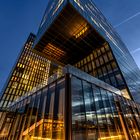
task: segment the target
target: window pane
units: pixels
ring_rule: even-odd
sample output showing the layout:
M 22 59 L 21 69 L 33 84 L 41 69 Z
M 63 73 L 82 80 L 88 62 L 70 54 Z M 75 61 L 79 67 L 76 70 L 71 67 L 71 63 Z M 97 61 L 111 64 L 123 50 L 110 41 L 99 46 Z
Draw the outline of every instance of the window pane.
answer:
M 65 88 L 64 81 L 63 79 L 57 83 L 56 92 L 54 105 L 54 109 L 53 122 L 52 135 L 52 139 L 64 139 L 64 98 Z
M 108 137 L 109 136 L 107 123 L 104 109 L 104 105 L 101 97 L 100 90 L 98 87 L 94 86 L 93 92 L 94 94 L 95 103 L 96 107 L 96 110 L 98 122 L 99 136 L 97 136 L 101 138 L 104 137 Z
M 81 80 L 78 79 L 74 77 L 72 77 L 72 83 L 71 81 L 72 87 L 71 91 L 72 97 L 72 139 L 75 140 L 79 139 L 80 140 L 84 140 L 86 139 L 86 135 L 85 120 L 86 122 L 85 117 L 85 109 L 82 90 L 82 85 Z
M 96 116 L 96 112 L 95 105 L 93 97 L 92 89 L 92 85 L 86 82 L 83 82 L 83 84 L 84 97 L 85 105 L 86 115 L 87 131 L 87 140 L 98 139 L 97 136 L 97 132 L 98 132 L 97 128 L 98 126 Z

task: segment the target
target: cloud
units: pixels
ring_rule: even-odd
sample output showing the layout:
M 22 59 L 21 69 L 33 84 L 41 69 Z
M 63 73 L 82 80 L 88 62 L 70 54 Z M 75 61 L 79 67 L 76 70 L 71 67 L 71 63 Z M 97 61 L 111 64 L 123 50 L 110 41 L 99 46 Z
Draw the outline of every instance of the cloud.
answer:
M 135 50 L 130 53 L 133 54 L 134 54 L 140 51 L 140 48 L 139 48 L 135 49 Z
M 123 24 L 128 22 L 134 18 L 140 15 L 140 12 L 137 13 L 130 17 L 126 19 L 120 23 L 114 26 L 116 28 Z

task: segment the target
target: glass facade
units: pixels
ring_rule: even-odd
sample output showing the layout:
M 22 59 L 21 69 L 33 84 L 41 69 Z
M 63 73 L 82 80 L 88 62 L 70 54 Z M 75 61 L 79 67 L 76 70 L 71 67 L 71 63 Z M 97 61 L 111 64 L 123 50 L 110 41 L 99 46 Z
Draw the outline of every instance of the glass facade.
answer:
M 55 18 L 57 17 L 59 12 L 61 12 L 61 11 L 66 4 L 67 2 L 67 0 L 54 0 L 52 1 L 50 0 L 48 3 L 47 7 L 42 20 L 37 34 L 38 34 L 38 35 L 35 41 L 35 45 L 37 42 L 38 41 L 39 41 L 38 39 L 42 36 L 42 32 L 43 32 L 47 29 L 45 28 L 49 28 L 49 27 L 52 23 Z
M 116 77 L 124 80 L 126 88 L 128 89 L 124 89 L 124 94 L 128 95 L 127 92 L 132 95 L 130 95 L 135 101 L 140 102 L 140 88 L 139 90 L 140 82 L 140 72 L 130 53 L 125 45 L 122 41 L 120 37 L 113 28 L 93 2 L 93 0 L 66 0 L 52 1 L 50 0 L 44 16 L 40 26 L 34 46 L 37 50 L 45 45 L 50 41 L 50 42 L 55 44 L 57 48 L 62 46 L 64 44 L 61 50 L 66 51 L 67 56 L 63 55 L 64 59 L 58 61 L 64 62 L 64 64 L 72 64 L 77 63 L 81 58 L 83 52 L 88 52 L 92 47 L 96 47 L 103 44 L 101 40 L 99 40 L 99 36 L 101 36 L 105 42 L 109 44 L 110 48 L 118 67 L 121 74 Z M 67 57 L 73 57 L 71 60 L 67 61 Z M 79 60 L 76 62 L 72 62 L 78 58 L 75 57 L 79 57 Z M 96 34 L 91 32 L 95 29 Z M 76 56 L 76 54 L 81 54 L 81 56 Z M 94 35 L 95 42 L 92 40 Z M 70 5 L 74 10 L 70 9 Z M 55 31 L 55 32 L 50 28 L 52 27 Z M 51 37 L 54 39 L 46 39 Z M 101 73 L 101 69 L 97 72 Z M 113 85 L 117 85 L 114 81 Z M 44 37 L 49 34 L 47 38 Z M 46 42 L 41 40 L 47 40 Z M 111 80 L 115 81 L 114 78 Z M 88 48 L 89 44 L 91 46 Z M 68 47 L 70 49 L 67 51 Z M 79 49 L 79 52 L 76 50 Z M 109 82 L 109 79 L 106 80 Z M 99 60 L 102 61 L 102 59 Z M 85 54 L 88 55 L 90 54 Z
M 92 0 L 50 0 L 41 23 L 36 37 L 31 33 L 25 44 L 6 84 L 3 89 L 0 104 L 0 140 L 85 140 L 140 140 L 140 103 L 140 88 L 140 72 L 129 52 L 117 33 L 114 30 L 102 14 L 96 7 Z
M 58 80 L 58 81 L 50 83 L 48 86 L 38 91 L 15 104 L 8 110 L 11 112 L 5 114 L 6 113 L 2 113 L 1 120 L 5 120 L 4 121 L 0 123 L 0 124 L 4 124 L 4 126 L 1 133 L 1 135 L 4 130 L 5 135 L 5 139 L 7 138 L 6 137 L 11 140 L 28 140 L 26 139 L 34 140 L 46 138 L 47 139 L 54 139 L 58 140 L 59 139 L 63 140 L 65 135 L 64 134 L 64 124 L 65 94 L 65 80 L 66 79 L 62 78 Z M 10 115 L 12 111 L 14 114 L 12 118 L 9 118 L 9 113 Z M 15 114 L 16 118 L 13 118 Z M 9 120 L 13 120 L 9 122 Z
M 31 90 L 35 87 L 40 84 L 46 84 L 49 75 L 50 61 L 47 59 L 39 55 L 32 47 L 35 37 L 35 35 L 31 34 L 30 35 L 27 40 L 27 41 L 24 46 L 14 67 L 9 78 L 6 83 L 4 89 L 3 87 L 2 95 L 0 103 L 0 107 L 7 107 L 9 104 L 25 94 L 27 92 Z
M 75 68 L 76 67 L 93 76 L 115 87 L 121 90 L 123 94 L 123 96 L 129 99 L 131 99 L 131 95 L 128 91 L 127 86 L 124 79 L 123 78 L 122 74 L 111 50 L 109 45 L 108 44 L 104 44 L 104 45 L 96 49 L 94 49 L 92 53 L 77 63 L 75 64 Z
M 126 99 L 121 96 L 118 96 L 112 92 L 103 89 L 88 82 L 75 77 L 73 77 L 72 80 L 72 132 L 72 139 L 74 140 L 78 139 L 83 140 L 106 140 L 110 139 L 115 140 L 129 139 L 129 137 L 131 137 L 130 139 L 139 139 L 139 131 L 136 126 L 132 127 L 137 122 L 133 121 L 130 127 L 132 128 L 130 131 L 133 134 L 127 134 L 124 119 L 128 118 L 127 119 L 131 122 L 131 118 L 130 121 L 128 116 L 125 118 L 124 114 L 120 114 L 123 113 L 120 106 L 120 100 L 127 100 L 126 103 L 130 102 L 132 101 Z M 130 106 L 127 104 L 128 109 Z M 136 132 L 134 137 L 134 132 Z
M 0 124 L 4 124 L 0 126 L 1 133 L 0 137 L 1 139 L 20 140 L 25 140 L 29 139 L 34 140 L 42 139 L 53 140 L 78 140 L 76 139 L 85 140 L 140 140 L 140 105 L 135 103 L 131 100 L 127 99 L 122 96 L 120 91 L 93 77 L 81 71 L 75 68 L 68 66 L 64 68 L 63 76 L 62 76 L 41 89 L 19 101 L 12 104 L 9 108 L 7 113 L 2 113 L 1 116 Z
M 140 88 L 139 90 L 140 82 L 140 73 L 139 69 L 136 64 L 130 53 L 125 45 L 122 41 L 120 37 L 115 30 L 110 24 L 104 16 L 96 6 L 93 1 L 94 0 L 70 0 L 70 2 L 85 19 L 91 24 L 100 35 L 102 35 L 109 44 L 117 62 L 119 66 L 123 76 L 134 100 L 138 102 L 140 102 Z

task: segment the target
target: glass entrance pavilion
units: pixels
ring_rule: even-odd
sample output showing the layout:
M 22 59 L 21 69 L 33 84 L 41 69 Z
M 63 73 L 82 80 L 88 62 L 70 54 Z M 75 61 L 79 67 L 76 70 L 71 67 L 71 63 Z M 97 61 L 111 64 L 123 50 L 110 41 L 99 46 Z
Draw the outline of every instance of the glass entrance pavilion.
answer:
M 32 92 L 31 92 L 20 98 L 10 105 L 6 112 L 1 113 L 0 128 L 1 132 L 0 139 L 17 140 L 78 140 L 76 139 L 83 140 L 140 140 L 140 105 L 133 102 L 133 101 L 123 97 L 121 92 L 117 89 L 111 86 L 100 80 L 95 78 L 88 74 L 72 66 L 68 65 L 63 68 L 61 75 L 54 75 L 50 78 L 47 86 L 41 87 Z

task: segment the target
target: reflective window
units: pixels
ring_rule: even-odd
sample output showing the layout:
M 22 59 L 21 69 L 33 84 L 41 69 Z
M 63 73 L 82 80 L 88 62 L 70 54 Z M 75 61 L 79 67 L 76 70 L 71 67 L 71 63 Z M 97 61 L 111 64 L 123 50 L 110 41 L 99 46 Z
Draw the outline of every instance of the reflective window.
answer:
M 86 138 L 86 133 L 85 120 L 86 122 L 85 115 L 85 108 L 83 96 L 82 85 L 81 80 L 78 79 L 74 77 L 72 77 L 72 83 L 71 81 L 72 87 L 71 91 L 72 97 L 72 136 L 73 140 L 78 140 L 76 139 L 85 140 Z
M 83 85 L 84 99 L 85 105 L 86 119 L 87 135 L 87 140 L 96 139 L 97 139 L 97 132 L 98 134 L 97 128 L 98 126 L 96 116 L 95 102 L 94 101 L 93 94 L 92 85 L 84 81 L 83 80 Z

